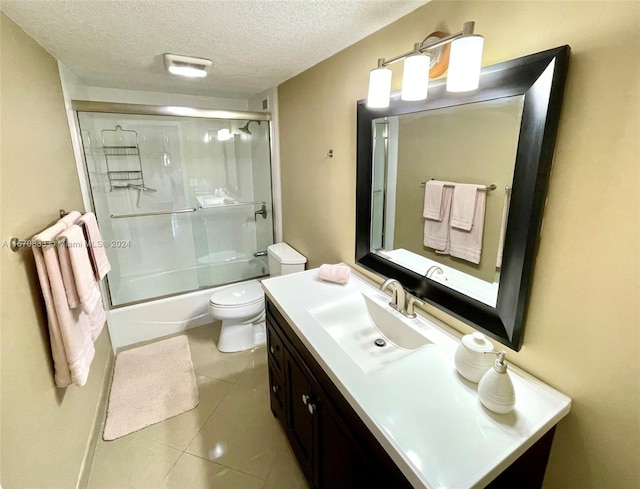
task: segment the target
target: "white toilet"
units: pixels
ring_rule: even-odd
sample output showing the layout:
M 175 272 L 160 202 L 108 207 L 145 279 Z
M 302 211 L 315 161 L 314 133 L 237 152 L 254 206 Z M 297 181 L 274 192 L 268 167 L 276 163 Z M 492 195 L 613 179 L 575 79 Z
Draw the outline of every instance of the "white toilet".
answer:
M 213 294 L 210 299 L 209 308 L 210 315 L 215 319 L 222 320 L 221 332 L 218 342 L 218 350 L 222 352 L 237 352 L 258 346 L 265 343 L 266 339 L 265 322 L 265 310 L 264 293 L 258 279 L 223 288 Z M 276 243 L 267 248 L 270 276 L 283 275 L 303 271 L 305 267 L 306 258 L 286 243 Z

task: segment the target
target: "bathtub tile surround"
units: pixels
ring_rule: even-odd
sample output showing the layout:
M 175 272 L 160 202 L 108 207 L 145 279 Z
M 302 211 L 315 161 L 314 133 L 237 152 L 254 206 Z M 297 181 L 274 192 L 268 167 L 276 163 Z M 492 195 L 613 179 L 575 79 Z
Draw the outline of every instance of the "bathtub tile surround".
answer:
M 192 410 L 111 442 L 99 440 L 88 489 L 139 488 L 175 488 L 260 489 L 304 489 L 308 487 L 276 419 L 272 416 L 269 405 L 266 351 L 264 347 L 237 353 L 225 354 L 219 353 L 214 343 L 220 332 L 220 322 L 191 329 L 184 333 L 188 339 L 200 394 L 200 404 Z

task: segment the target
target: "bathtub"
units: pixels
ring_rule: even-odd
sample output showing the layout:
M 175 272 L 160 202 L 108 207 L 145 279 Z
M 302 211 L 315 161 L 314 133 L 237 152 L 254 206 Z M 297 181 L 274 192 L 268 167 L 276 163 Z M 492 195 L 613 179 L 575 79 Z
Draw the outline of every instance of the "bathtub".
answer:
M 121 347 L 181 332 L 187 329 L 207 324 L 213 321 L 208 312 L 209 299 L 213 292 L 233 283 L 255 280 L 268 274 L 268 269 L 265 262 L 257 258 L 219 263 L 199 265 L 185 269 L 173 270 L 136 277 L 123 278 L 116 289 L 115 299 L 126 297 L 128 302 L 144 299 L 140 295 L 166 296 L 128 305 L 117 306 L 107 312 L 108 326 L 114 352 Z M 210 287 L 198 287 L 200 283 L 216 284 Z M 182 290 L 193 291 L 169 296 Z

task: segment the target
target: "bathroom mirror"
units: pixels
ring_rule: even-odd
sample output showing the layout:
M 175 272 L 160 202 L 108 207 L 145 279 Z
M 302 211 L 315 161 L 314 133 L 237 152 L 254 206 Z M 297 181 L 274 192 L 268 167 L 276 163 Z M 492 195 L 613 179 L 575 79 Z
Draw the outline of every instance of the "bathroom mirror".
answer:
M 395 278 L 414 294 L 515 350 L 519 350 L 522 343 L 527 302 L 552 159 L 570 48 L 565 46 L 483 68 L 478 90 L 464 93 L 445 92 L 446 79 L 430 82 L 428 100 L 420 102 L 403 102 L 396 93 L 387 109 L 368 109 L 363 101 L 358 101 L 356 262 L 382 276 Z M 483 198 L 485 209 L 481 257 L 478 264 L 437 253 L 423 244 L 424 222 L 423 209 L 425 185 L 430 179 L 486 185 Z

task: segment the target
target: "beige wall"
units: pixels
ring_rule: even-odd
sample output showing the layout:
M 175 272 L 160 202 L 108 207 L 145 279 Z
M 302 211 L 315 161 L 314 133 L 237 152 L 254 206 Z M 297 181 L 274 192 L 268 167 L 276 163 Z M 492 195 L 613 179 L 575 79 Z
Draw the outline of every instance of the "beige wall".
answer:
M 96 353 L 87 386 L 57 389 L 54 384 L 46 315 L 36 276 L 32 253 L 27 248 L 15 253 L 4 247 L 0 250 L 2 271 L 1 284 L 1 448 L 0 482 L 4 489 L 33 487 L 44 488 L 72 488 L 76 485 L 91 430 L 111 351 L 106 329 L 96 343 Z M 6 16 L 0 13 L 1 57 L 1 207 L 2 212 L 1 239 L 8 241 L 10 237 L 28 238 L 55 220 L 58 209 L 79 209 L 82 203 L 56 61 Z
M 640 66 L 640 2 L 465 2 L 433 2 L 279 86 L 284 239 L 309 258 L 310 267 L 342 260 L 353 264 L 355 209 L 356 101 L 366 96 L 369 70 L 376 66 L 376 58 L 403 53 L 432 30 L 458 31 L 464 21 L 476 20 L 476 31 L 485 36 L 484 65 L 567 44 L 573 47 L 541 243 L 537 259 L 523 350 L 509 355 L 512 361 L 573 398 L 572 412 L 559 424 L 545 481 L 545 488 L 637 488 L 640 484 L 640 384 L 640 284 L 639 244 Z M 400 88 L 401 66 L 394 67 L 394 88 Z M 469 328 L 439 313 L 458 329 L 467 332 Z M 326 158 L 327 150 L 334 149 L 334 159 Z

